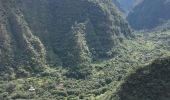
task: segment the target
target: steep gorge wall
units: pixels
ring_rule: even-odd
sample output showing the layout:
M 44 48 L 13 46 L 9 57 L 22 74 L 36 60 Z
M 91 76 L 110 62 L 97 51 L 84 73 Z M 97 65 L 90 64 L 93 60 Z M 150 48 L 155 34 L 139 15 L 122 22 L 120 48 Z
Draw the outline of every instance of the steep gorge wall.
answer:
M 113 5 L 108 2 L 110 1 L 101 1 L 75 0 L 72 1 L 68 0 L 29 0 L 25 1 L 21 0 L 0 0 L 0 16 L 4 16 L 0 18 L 1 32 L 2 30 L 0 39 L 2 42 L 2 46 L 0 50 L 2 55 L 0 59 L 1 65 L 0 67 L 3 71 L 5 67 L 17 72 L 21 73 L 25 73 L 35 71 L 39 71 L 43 70 L 43 66 L 47 65 L 58 66 L 63 66 L 71 68 L 80 68 L 77 66 L 82 66 L 87 65 L 95 59 L 99 59 L 108 57 L 107 52 L 111 51 L 114 47 L 116 45 L 120 44 L 121 40 L 129 36 L 130 32 L 128 25 L 121 16 Z M 8 67 L 4 64 L 11 64 Z

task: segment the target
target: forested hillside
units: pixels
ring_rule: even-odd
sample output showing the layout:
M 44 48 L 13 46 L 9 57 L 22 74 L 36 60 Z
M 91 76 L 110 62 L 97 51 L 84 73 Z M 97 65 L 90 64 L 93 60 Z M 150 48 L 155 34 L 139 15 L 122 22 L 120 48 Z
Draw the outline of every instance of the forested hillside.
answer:
M 144 0 L 144 1 L 134 8 L 132 12 L 130 12 L 130 15 L 129 13 L 127 20 L 128 18 L 129 23 L 133 28 L 138 30 L 143 29 L 149 29 L 154 28 L 162 24 L 167 22 L 170 18 L 170 14 L 169 11 L 170 7 L 170 3 L 169 0 Z
M 10 75 L 14 74 L 22 76 L 21 74 L 28 76 L 33 72 L 37 72 L 42 71 L 45 66 L 62 66 L 67 68 L 73 71 L 87 67 L 89 67 L 89 64 L 94 60 L 106 58 L 109 56 L 113 56 L 115 54 L 107 55 L 107 52 L 111 51 L 114 46 L 118 45 L 124 37 L 126 38 L 130 34 L 130 30 L 127 24 L 124 20 L 119 14 L 116 8 L 111 4 L 107 1 L 91 1 L 73 0 L 75 1 L 65 0 L 62 1 L 58 0 L 31 0 L 27 1 L 17 0 L 0 0 L 1 14 L 1 45 L 1 71 L 6 73 L 9 71 Z
M 169 100 L 170 98 L 169 90 L 170 84 L 170 78 L 169 80 L 170 74 L 170 58 L 161 58 L 163 59 L 156 60 L 151 64 L 139 69 L 134 73 L 129 76 L 128 77 L 121 87 L 119 93 L 118 93 L 121 99 L 119 100 Z
M 170 32 L 169 13 L 167 13 L 170 9 L 168 0 L 143 0 L 123 0 L 118 1 L 114 0 L 0 0 L 0 83 L 0 100 L 18 100 L 22 99 L 41 100 L 169 100 L 170 68 Z M 132 12 L 130 12 L 126 21 L 126 15 L 122 14 L 122 8 Z M 130 28 L 129 24 L 130 24 L 133 29 Z

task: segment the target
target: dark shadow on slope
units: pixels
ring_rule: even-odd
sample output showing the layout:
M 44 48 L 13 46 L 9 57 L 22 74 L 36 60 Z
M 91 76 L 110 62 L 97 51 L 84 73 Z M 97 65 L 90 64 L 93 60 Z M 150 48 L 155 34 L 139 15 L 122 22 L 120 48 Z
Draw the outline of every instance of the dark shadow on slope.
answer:
M 137 70 L 134 74 L 130 75 L 125 81 L 120 88 L 120 89 L 118 93 L 120 100 L 170 100 L 170 58 L 163 58 L 165 59 L 160 59 L 153 62 L 152 64 L 145 67 Z

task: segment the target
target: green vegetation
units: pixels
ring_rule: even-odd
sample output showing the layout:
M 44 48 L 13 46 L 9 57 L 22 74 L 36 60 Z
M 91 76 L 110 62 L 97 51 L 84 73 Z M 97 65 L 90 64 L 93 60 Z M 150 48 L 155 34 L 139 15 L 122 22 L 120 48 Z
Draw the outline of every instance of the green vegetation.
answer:
M 111 50 L 114 46 L 119 45 L 122 39 L 126 37 L 130 34 L 130 30 L 127 23 L 122 17 L 111 1 L 95 0 L 84 1 L 80 0 L 73 0 L 75 1 L 66 0 L 62 1 L 58 0 L 46 1 L 48 0 L 25 1 L 19 0 L 13 1 L 9 1 L 1 0 L 1 12 L 2 20 L 1 24 L 2 28 L 2 46 L 1 50 L 2 54 L 2 62 L 1 67 L 2 76 L 6 74 L 10 77 L 16 78 L 23 76 L 28 77 L 40 72 L 43 72 L 46 67 L 56 67 L 61 66 L 67 70 L 69 70 L 66 75 L 70 77 L 79 78 L 84 78 L 91 74 L 91 62 L 96 61 L 102 59 L 108 58 L 107 52 Z
M 154 61 L 154 63 L 143 68 L 138 69 L 137 71 L 129 76 L 128 77 L 123 84 L 118 92 L 119 97 L 120 95 L 120 100 L 169 100 L 170 98 L 169 92 L 170 80 L 169 81 L 170 73 L 169 75 L 170 59 L 168 58 L 163 58 L 165 59 L 161 59 Z
M 113 51 L 110 51 L 118 54 L 114 58 L 106 60 L 107 59 L 101 59 L 100 61 L 96 61 L 91 64 L 90 63 L 92 74 L 84 79 L 67 78 L 67 74 L 69 70 L 65 70 L 62 68 L 46 68 L 44 72 L 37 74 L 36 76 L 24 78 L 20 78 L 12 80 L 1 81 L 1 92 L 2 98 L 24 98 L 29 99 L 27 98 L 41 99 L 45 98 L 52 99 L 86 99 L 91 100 L 95 99 L 100 100 L 106 100 L 110 99 L 117 100 L 124 100 L 125 96 L 132 92 L 128 89 L 124 90 L 123 86 L 126 85 L 126 81 L 129 79 L 134 82 L 133 78 L 129 78 L 134 74 L 138 75 L 138 72 L 135 70 L 146 69 L 150 67 L 143 67 L 152 62 L 156 59 L 160 57 L 170 56 L 169 47 L 165 37 L 170 37 L 170 31 L 159 33 L 152 32 L 154 33 L 136 33 L 135 38 L 128 39 L 124 39 L 124 41 L 121 45 L 117 46 L 117 50 Z M 28 91 L 31 84 L 36 90 L 33 92 Z M 137 99 L 139 92 L 134 92 L 136 96 Z M 137 86 L 141 84 L 133 83 Z M 132 100 L 130 99 L 130 94 L 127 100 Z M 148 94 L 145 98 L 148 96 L 151 96 L 151 94 Z M 160 63 L 164 63 L 161 59 Z M 153 64 L 157 64 L 157 60 L 156 62 Z M 13 89 L 7 89 L 11 87 Z M 155 100 L 150 98 L 149 100 Z M 140 77 L 139 75 L 139 79 L 141 79 Z M 159 39 L 159 44 L 158 42 Z M 155 73 L 157 76 L 156 72 Z
M 169 58 L 161 60 L 160 59 L 158 64 L 155 60 L 160 58 L 170 56 L 170 30 L 159 29 L 156 31 L 131 33 L 127 23 L 122 17 L 119 12 L 111 2 L 111 0 L 33 0 L 0 0 L 0 76 L 0 100 L 21 99 L 50 100 L 120 100 L 129 100 L 138 98 L 152 100 L 157 99 L 157 93 L 169 91 L 162 89 L 166 86 L 169 86 L 168 75 L 164 78 L 162 76 L 164 72 L 168 74 Z M 159 80 L 153 86 L 157 87 L 161 81 L 162 83 L 162 87 L 153 89 L 151 93 L 146 95 L 147 87 L 143 82 L 148 75 L 149 77 L 147 82 L 152 87 L 152 84 L 157 76 Z M 130 88 L 125 86 L 131 86 L 135 85 L 137 88 Z M 146 89 L 139 93 L 136 89 Z M 168 97 L 168 93 L 159 98 Z M 135 97 L 131 98 L 134 93 Z M 161 89 L 161 91 L 153 91 Z M 152 92 L 154 96 L 152 99 Z

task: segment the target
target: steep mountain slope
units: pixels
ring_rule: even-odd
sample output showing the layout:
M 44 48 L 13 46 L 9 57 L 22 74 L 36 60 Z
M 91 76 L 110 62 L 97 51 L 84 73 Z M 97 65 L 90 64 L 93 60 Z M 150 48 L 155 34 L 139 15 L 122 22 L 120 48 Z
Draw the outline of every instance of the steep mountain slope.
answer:
M 120 4 L 120 8 L 124 10 L 127 14 L 137 5 L 143 1 L 144 0 L 113 0 L 116 1 Z
M 9 71 L 10 75 L 16 76 L 14 73 L 18 73 L 17 75 L 23 76 L 28 76 L 33 73 L 38 71 L 42 71 L 46 65 L 55 66 L 62 66 L 67 68 L 72 71 L 78 70 L 78 72 L 84 68 L 88 68 L 90 63 L 94 60 L 106 58 L 108 57 L 107 52 L 111 51 L 115 46 L 120 44 L 122 38 L 127 37 L 130 32 L 128 25 L 124 20 L 119 14 L 116 9 L 109 1 L 81 0 L 72 0 L 74 1 L 66 0 L 31 0 L 27 1 L 19 0 L 0 0 L 0 25 L 1 30 L 0 35 L 1 35 L 0 40 L 1 44 L 0 51 L 0 68 L 3 76 L 3 72 Z M 114 53 L 110 55 L 114 56 Z
M 170 98 L 169 89 L 170 91 L 170 78 L 169 80 L 170 74 L 170 58 L 163 58 L 165 59 L 160 59 L 153 62 L 152 64 L 140 69 L 139 69 L 134 73 L 129 76 L 126 81 L 121 87 L 119 92 L 120 100 L 169 100 Z
M 122 9 L 120 3 L 116 0 L 112 0 L 114 4 L 121 12 L 125 13 L 124 9 Z
M 1 43 L 0 52 L 1 50 L 0 63 L 1 75 L 4 75 L 8 73 L 13 74 L 15 70 L 18 73 L 24 73 L 25 70 L 30 71 L 38 71 L 42 70 L 42 66 L 46 65 L 45 64 L 45 53 L 46 53 L 43 45 L 39 39 L 39 38 L 32 34 L 32 33 L 26 22 L 23 18 L 22 14 L 18 12 L 19 13 L 15 14 L 17 9 L 14 9 L 15 7 L 15 3 L 11 1 L 5 1 L 1 0 L 0 6 L 1 10 L 0 9 L 1 14 L 0 15 L 1 17 L 0 22 L 1 30 L 0 35 L 1 33 L 1 37 L 0 39 Z M 14 5 L 9 5 L 13 3 L 14 3 Z M 23 67 L 23 69 L 20 69 L 20 67 Z
M 167 22 L 170 18 L 170 13 L 168 13 L 170 9 L 170 2 L 167 0 L 144 0 L 144 1 L 134 8 L 132 12 L 130 12 L 130 15 L 129 13 L 127 20 L 128 18 L 129 23 L 132 27 L 133 28 L 138 30 L 143 29 L 148 29 L 155 28 L 155 27 Z
M 162 99 L 169 99 L 169 94 L 163 92 L 169 92 L 169 71 L 169 58 L 157 60 L 152 64 L 150 63 L 159 57 L 170 56 L 170 30 L 159 27 L 161 30 L 148 33 L 143 33 L 139 32 L 132 34 L 126 22 L 112 3 L 112 0 L 0 0 L 0 76 L 0 100 L 35 99 L 46 100 L 118 100 L 133 100 Z M 151 90 L 151 94 L 147 92 Z M 162 93 L 159 97 L 158 93 Z M 139 93 L 138 90 L 142 90 Z

